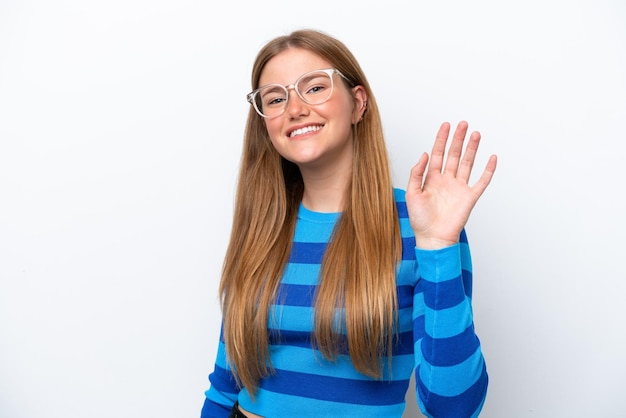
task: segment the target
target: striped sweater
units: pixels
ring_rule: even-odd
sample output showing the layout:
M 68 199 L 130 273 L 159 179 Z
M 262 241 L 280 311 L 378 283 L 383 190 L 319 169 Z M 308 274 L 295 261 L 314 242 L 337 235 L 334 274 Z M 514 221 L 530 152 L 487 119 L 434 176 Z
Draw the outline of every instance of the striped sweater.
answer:
M 235 400 L 245 409 L 265 417 L 356 417 L 360 418 L 401 417 L 405 408 L 405 398 L 411 376 L 415 372 L 417 397 L 420 409 L 428 417 L 473 417 L 479 414 L 486 396 L 488 378 L 479 340 L 474 331 L 471 302 L 472 274 L 470 251 L 464 231 L 458 244 L 439 250 L 422 250 L 417 248 L 407 212 L 404 191 L 395 189 L 395 197 L 399 214 L 403 248 L 401 261 L 397 271 L 397 289 L 399 309 L 399 339 L 393 351 L 391 366 L 385 360 L 384 377 L 377 381 L 356 372 L 347 353 L 343 353 L 334 361 L 328 361 L 310 345 L 313 322 L 312 301 L 325 248 L 340 214 L 312 212 L 301 206 L 298 215 L 291 255 L 279 288 L 277 303 L 270 313 L 270 354 L 275 373 L 261 380 L 254 402 L 246 390 L 237 388 L 226 358 L 224 341 L 220 338 L 214 371 L 209 375 L 210 384 L 200 418 L 226 418 Z

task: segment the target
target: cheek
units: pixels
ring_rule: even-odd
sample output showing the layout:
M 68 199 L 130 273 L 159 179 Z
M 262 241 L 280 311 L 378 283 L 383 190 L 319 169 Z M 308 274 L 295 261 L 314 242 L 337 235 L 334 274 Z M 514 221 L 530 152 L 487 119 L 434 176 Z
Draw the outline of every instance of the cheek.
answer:
M 330 104 L 333 107 L 329 109 L 332 113 L 345 120 L 348 124 L 352 125 L 355 112 L 355 107 L 353 99 L 349 94 L 345 94 L 338 100 L 328 104 Z
M 265 126 L 271 143 L 274 149 L 279 150 L 281 142 L 280 137 L 281 139 L 282 124 L 278 122 L 277 117 L 277 119 L 266 121 Z
M 265 120 L 265 126 L 268 133 L 273 142 L 274 141 L 276 137 L 277 138 L 281 131 L 281 125 L 279 121 L 280 118 L 277 118 L 269 120 Z

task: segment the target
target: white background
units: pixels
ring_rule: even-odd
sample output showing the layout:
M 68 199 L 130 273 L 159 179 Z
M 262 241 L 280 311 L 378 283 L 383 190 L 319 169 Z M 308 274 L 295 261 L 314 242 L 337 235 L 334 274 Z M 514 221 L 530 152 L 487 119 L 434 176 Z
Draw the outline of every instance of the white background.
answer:
M 410 167 L 430 146 L 440 122 L 466 120 L 483 134 L 480 168 L 492 152 L 499 155 L 498 173 L 467 224 L 475 268 L 474 301 L 476 326 L 488 363 L 490 386 L 483 417 L 626 417 L 626 308 L 624 168 L 626 105 L 626 6 L 619 0 L 559 1 L 312 1 L 213 2 L 194 0 L 35 1 L 0 0 L 0 416 L 8 418 L 57 418 L 198 417 L 214 358 L 219 330 L 218 279 L 230 228 L 234 189 L 245 120 L 251 65 L 257 51 L 268 39 L 301 27 L 315 27 L 338 37 L 352 49 L 367 73 L 381 107 L 397 185 L 404 188 Z M 406 416 L 417 416 L 417 407 L 409 405 Z

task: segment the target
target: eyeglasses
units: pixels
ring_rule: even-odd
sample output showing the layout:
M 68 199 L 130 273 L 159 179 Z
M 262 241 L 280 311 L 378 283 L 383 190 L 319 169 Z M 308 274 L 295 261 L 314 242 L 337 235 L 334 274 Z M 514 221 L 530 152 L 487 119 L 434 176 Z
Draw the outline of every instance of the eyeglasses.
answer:
M 270 84 L 262 86 L 246 95 L 247 101 L 252 104 L 259 115 L 265 118 L 274 118 L 282 115 L 287 107 L 289 96 L 289 90 L 294 89 L 300 99 L 304 102 L 310 105 L 319 105 L 328 101 L 332 94 L 333 90 L 333 74 L 337 74 L 349 82 L 349 80 L 337 69 L 332 68 L 330 69 L 321 69 L 308 72 L 299 77 L 293 84 L 285 86 L 278 84 Z

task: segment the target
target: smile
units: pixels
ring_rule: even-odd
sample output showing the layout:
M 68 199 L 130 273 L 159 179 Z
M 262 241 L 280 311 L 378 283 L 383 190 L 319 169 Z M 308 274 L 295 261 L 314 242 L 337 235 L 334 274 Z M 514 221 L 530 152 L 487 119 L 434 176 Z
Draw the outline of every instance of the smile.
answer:
M 303 128 L 297 129 L 291 132 L 290 131 L 289 137 L 292 138 L 296 136 L 301 135 L 320 130 L 322 127 L 322 125 L 317 125 L 315 126 L 308 126 Z

